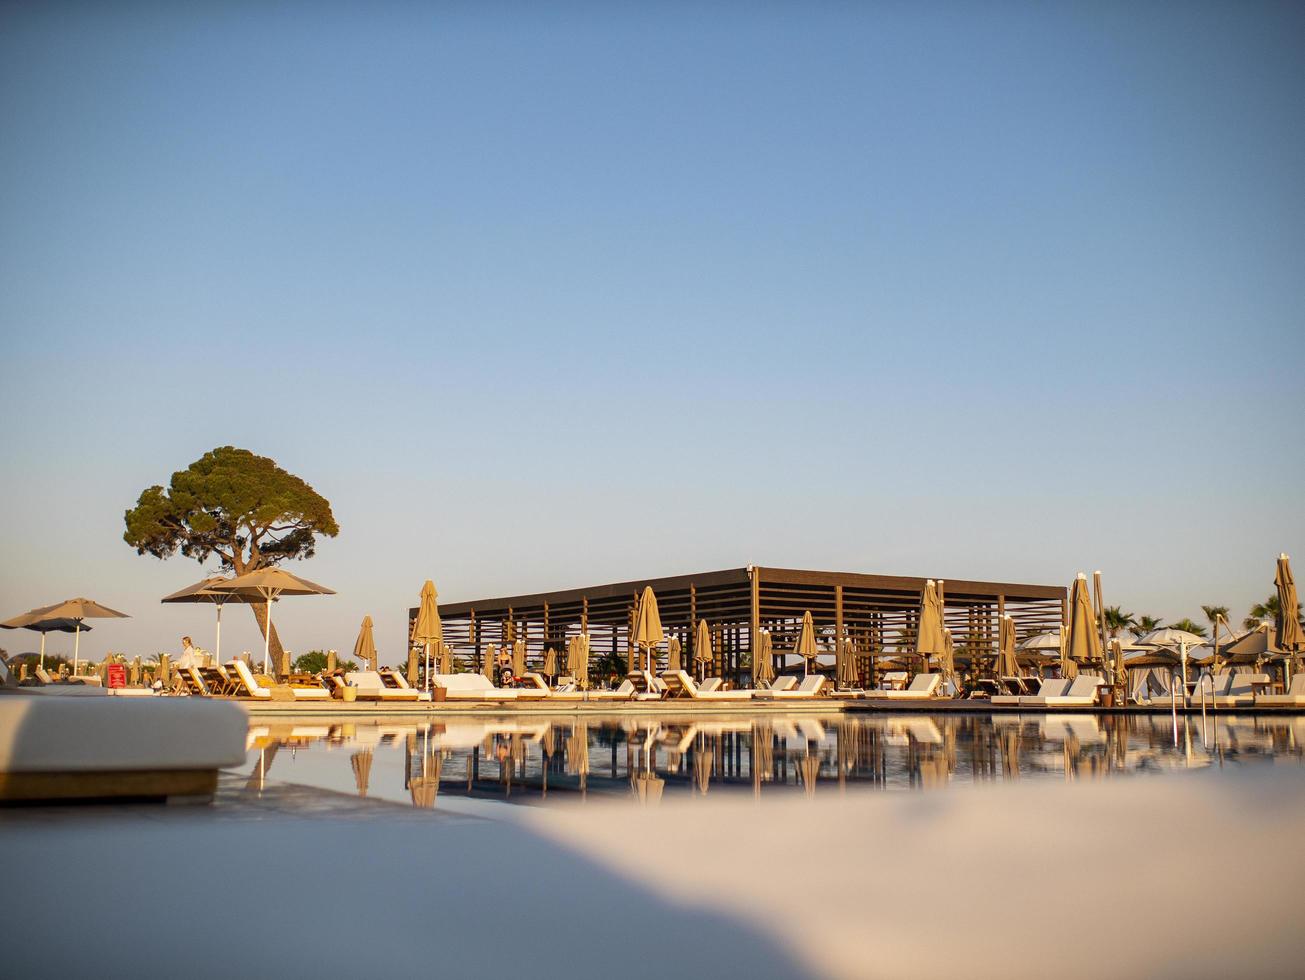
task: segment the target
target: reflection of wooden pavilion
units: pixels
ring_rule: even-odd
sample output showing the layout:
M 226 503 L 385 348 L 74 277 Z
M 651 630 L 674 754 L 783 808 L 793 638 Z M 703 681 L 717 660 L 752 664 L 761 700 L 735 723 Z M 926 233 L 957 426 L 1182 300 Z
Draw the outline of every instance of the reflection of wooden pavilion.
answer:
M 445 639 L 459 655 L 473 657 L 477 665 L 487 644 L 502 644 L 510 637 L 525 640 L 531 662 L 540 661 L 547 646 L 561 650 L 570 637 L 584 631 L 590 635 L 592 656 L 627 655 L 636 602 L 644 586 L 651 586 L 656 593 L 664 630 L 680 639 L 686 658 L 693 656 L 694 623 L 704 618 L 713 626 L 713 672 L 738 677 L 749 669 L 753 635 L 769 630 L 776 654 L 791 648 L 805 610 L 813 614 L 822 654 L 832 657 L 838 636 L 854 644 L 861 675 L 866 676 L 869 658 L 905 653 L 912 648 L 925 578 L 750 567 L 507 597 L 440 604 Z M 959 660 L 985 664 L 997 655 L 999 617 L 1011 615 L 1019 638 L 1057 628 L 1063 621 L 1067 593 L 1063 587 L 957 580 L 944 581 L 945 623 L 952 633 Z M 409 632 L 418 610 L 409 610 Z

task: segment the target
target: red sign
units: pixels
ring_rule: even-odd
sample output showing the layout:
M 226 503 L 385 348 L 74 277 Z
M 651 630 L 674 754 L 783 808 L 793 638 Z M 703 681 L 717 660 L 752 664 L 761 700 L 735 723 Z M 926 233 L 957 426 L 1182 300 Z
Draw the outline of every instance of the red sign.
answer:
M 110 664 L 107 668 L 107 683 L 109 688 L 125 688 L 127 685 L 127 674 L 125 665 L 121 664 Z

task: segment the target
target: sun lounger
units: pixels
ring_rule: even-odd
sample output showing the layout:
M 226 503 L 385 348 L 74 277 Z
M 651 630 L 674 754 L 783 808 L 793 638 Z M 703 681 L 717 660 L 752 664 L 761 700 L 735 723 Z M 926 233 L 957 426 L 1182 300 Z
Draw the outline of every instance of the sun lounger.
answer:
M 345 673 L 345 682 L 357 690 L 356 700 L 409 702 L 421 700 L 421 692 L 408 688 L 400 688 L 387 686 L 380 673 L 375 671 L 358 671 Z
M 176 682 L 173 688 L 181 693 L 193 696 L 208 696 L 209 692 L 205 687 L 197 668 L 191 667 L 177 667 L 175 673 Z
M 1270 679 L 1266 673 L 1237 673 L 1232 675 L 1232 679 L 1226 694 L 1216 695 L 1214 699 L 1214 707 L 1248 707 L 1256 704 L 1256 692 L 1269 685 Z
M 442 689 L 446 700 L 502 702 L 518 700 L 520 692 L 516 689 L 498 688 L 481 673 L 465 673 L 463 674 L 436 674 L 432 676 L 432 683 L 438 689 Z
M 810 674 L 802 680 L 798 687 L 792 690 L 760 690 L 752 692 L 754 699 L 759 700 L 786 700 L 814 698 L 822 694 L 828 679 L 822 674 Z
M 668 697 L 686 697 L 693 700 L 706 701 L 740 701 L 751 700 L 754 692 L 742 690 L 719 690 L 703 691 L 688 673 L 682 670 L 663 673 L 662 678 L 668 690 Z
M 1017 706 L 1025 702 L 1026 698 L 1037 697 L 1062 696 L 1068 691 L 1071 681 L 1063 678 L 1049 678 L 1041 682 L 1037 695 L 1033 696 L 1021 695 L 1004 695 L 995 697 L 990 700 L 993 705 Z
M 777 677 L 772 681 L 767 689 L 773 691 L 785 691 L 794 689 L 798 683 L 798 678 L 793 675 L 783 675 Z M 719 680 L 717 677 L 710 680 Z
M 229 694 L 233 689 L 235 685 L 228 673 L 219 666 L 196 668 L 200 679 L 207 692 L 212 695 L 224 696 Z
M 255 675 L 244 661 L 238 659 L 231 662 L 230 666 L 234 672 L 230 675 L 235 684 L 235 694 L 239 697 L 250 697 L 262 700 L 272 700 L 274 690 L 290 692 L 292 700 L 324 700 L 330 698 L 330 691 L 325 687 L 302 685 L 278 685 L 265 675 Z
M 941 687 L 942 675 L 936 674 L 923 673 L 917 675 L 905 689 L 888 688 L 881 688 L 868 690 L 862 693 L 865 698 L 879 698 L 893 700 L 924 700 L 936 697 Z
M 1049 706 L 1091 706 L 1097 703 L 1100 685 L 1104 682 L 1102 678 L 1086 674 L 1079 674 L 1062 694 L 1041 694 L 1031 697 L 1020 698 L 1020 706 L 1044 707 Z
M 244 761 L 247 718 L 237 706 L 200 699 L 161 698 L 113 700 L 102 690 L 55 685 L 48 688 L 22 688 L 0 694 L 0 799 L 26 802 L 75 799 L 134 798 L 211 798 L 215 790 L 218 770 Z
M 1260 694 L 1255 696 L 1254 703 L 1258 706 L 1300 707 L 1305 705 L 1305 671 L 1293 676 L 1285 694 Z

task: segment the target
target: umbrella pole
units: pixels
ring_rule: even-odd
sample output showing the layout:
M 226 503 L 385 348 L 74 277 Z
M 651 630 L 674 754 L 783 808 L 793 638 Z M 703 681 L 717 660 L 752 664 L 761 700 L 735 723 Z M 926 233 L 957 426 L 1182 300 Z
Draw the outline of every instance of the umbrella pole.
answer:
M 80 619 L 76 622 L 75 637 L 74 660 L 73 675 L 76 676 L 78 672 L 79 662 Z
M 430 668 L 431 646 L 429 642 L 424 644 L 425 654 L 425 676 L 426 690 L 430 692 L 431 686 Z
M 270 651 L 270 635 L 272 628 L 272 600 L 270 594 L 265 596 L 266 606 L 265 642 L 264 663 L 264 674 L 268 674 Z
M 221 665 L 220 647 L 221 625 L 221 618 L 223 603 L 220 602 L 216 604 L 216 617 L 215 656 L 215 663 Z
M 44 662 L 45 650 L 46 636 L 45 632 L 41 632 L 40 658 L 39 662 L 42 670 L 44 669 Z

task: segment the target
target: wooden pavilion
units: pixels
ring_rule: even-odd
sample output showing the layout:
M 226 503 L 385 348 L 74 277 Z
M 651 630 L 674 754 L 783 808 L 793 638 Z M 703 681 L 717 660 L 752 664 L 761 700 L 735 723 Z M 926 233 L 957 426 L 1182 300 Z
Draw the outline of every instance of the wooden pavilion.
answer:
M 531 664 L 541 662 L 546 649 L 564 650 L 568 638 L 583 632 L 590 636 L 591 658 L 629 658 L 631 628 L 639 595 L 647 585 L 655 591 L 665 632 L 680 639 L 686 664 L 692 662 L 695 623 L 706 618 L 713 632 L 712 673 L 744 682 L 752 670 L 752 638 L 769 630 L 775 655 L 791 649 L 805 610 L 813 614 L 822 655 L 833 656 L 839 639 L 850 645 L 862 682 L 874 682 L 876 661 L 911 654 L 925 578 L 749 566 L 738 568 L 505 597 L 439 604 L 445 639 L 457 654 L 479 666 L 486 647 L 524 639 Z M 942 580 L 946 626 L 952 633 L 958 661 L 983 673 L 996 657 L 1000 616 L 1011 615 L 1020 638 L 1058 628 L 1065 619 L 1067 596 L 1064 587 L 960 580 Z M 409 637 L 418 612 L 415 607 L 409 610 Z

